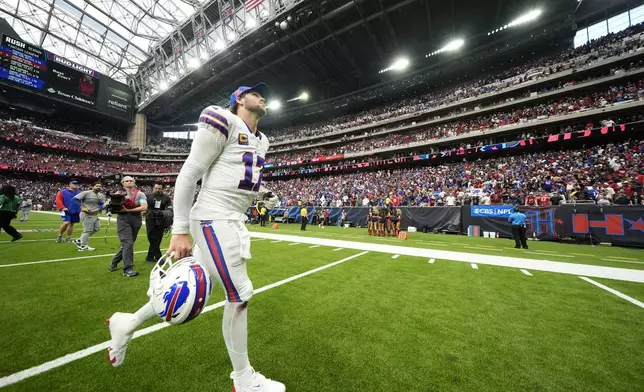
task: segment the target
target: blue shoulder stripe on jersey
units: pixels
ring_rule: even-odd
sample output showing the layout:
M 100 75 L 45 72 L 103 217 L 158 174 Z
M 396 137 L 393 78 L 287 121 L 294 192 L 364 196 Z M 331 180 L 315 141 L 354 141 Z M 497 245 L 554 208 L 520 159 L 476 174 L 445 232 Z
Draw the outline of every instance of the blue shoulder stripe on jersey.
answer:
M 220 124 L 220 123 L 214 121 L 206 117 L 203 116 L 199 118 L 199 122 L 207 124 L 217 129 L 227 138 L 228 138 L 228 129 Z
M 229 125 L 227 119 L 223 116 L 210 109 L 206 108 L 202 113 L 202 114 L 206 114 L 218 119 L 219 120 L 227 126 Z

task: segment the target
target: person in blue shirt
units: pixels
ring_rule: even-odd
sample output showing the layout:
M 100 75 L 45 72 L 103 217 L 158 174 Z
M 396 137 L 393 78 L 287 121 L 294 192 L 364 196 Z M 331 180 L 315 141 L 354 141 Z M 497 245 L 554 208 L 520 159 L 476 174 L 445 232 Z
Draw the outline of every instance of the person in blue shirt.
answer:
M 522 212 L 515 209 L 515 212 L 510 215 L 508 219 L 512 226 L 512 234 L 515 241 L 515 248 L 520 249 L 518 248 L 528 249 L 527 243 L 526 232 L 526 215 Z

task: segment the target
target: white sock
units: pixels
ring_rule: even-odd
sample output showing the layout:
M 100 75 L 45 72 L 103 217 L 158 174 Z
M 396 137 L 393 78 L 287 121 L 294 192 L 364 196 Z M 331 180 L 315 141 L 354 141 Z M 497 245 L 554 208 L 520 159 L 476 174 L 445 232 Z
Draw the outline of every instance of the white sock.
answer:
M 141 325 L 147 321 L 152 319 L 157 316 L 150 301 L 143 306 L 136 312 L 134 314 L 135 323 L 137 327 Z
M 222 329 L 225 342 L 233 368 L 236 380 L 239 385 L 243 385 L 250 380 L 252 373 L 247 351 L 247 307 L 237 303 L 226 302 L 223 316 Z

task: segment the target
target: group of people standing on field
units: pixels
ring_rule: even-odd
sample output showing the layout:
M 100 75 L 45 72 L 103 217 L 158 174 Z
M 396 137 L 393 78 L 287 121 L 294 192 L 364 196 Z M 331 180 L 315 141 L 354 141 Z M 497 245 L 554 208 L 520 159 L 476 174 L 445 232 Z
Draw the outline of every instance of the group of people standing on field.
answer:
M 400 209 L 396 209 L 391 205 L 383 207 L 372 207 L 368 214 L 368 231 L 369 235 L 382 236 L 396 236 L 400 233 L 401 218 L 402 214 Z

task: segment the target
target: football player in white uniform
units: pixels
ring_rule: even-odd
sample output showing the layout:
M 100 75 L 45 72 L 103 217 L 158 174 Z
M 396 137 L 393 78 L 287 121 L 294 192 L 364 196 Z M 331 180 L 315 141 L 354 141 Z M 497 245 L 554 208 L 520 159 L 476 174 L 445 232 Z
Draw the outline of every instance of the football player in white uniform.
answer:
M 176 181 L 174 205 L 174 222 L 171 241 L 167 254 L 174 253 L 174 259 L 180 259 L 194 253 L 194 257 L 223 287 L 227 298 L 223 316 L 223 335 L 232 364 L 233 392 L 285 392 L 285 385 L 266 378 L 251 367 L 247 352 L 247 307 L 253 293 L 253 287 L 246 270 L 246 260 L 250 258 L 250 236 L 244 224 L 246 211 L 256 197 L 263 199 L 267 209 L 273 208 L 280 199 L 261 186 L 261 174 L 269 144 L 267 137 L 257 129 L 258 120 L 266 114 L 265 100 L 271 92 L 263 82 L 251 87 L 242 86 L 231 95 L 229 111 L 212 105 L 202 111 L 189 156 L 185 162 Z M 108 320 L 112 339 L 108 357 L 113 366 L 119 366 L 125 358 L 125 351 L 135 329 L 144 322 L 157 316 L 150 302 L 133 314 L 117 313 Z M 202 179 L 202 186 L 196 202 L 191 209 L 198 179 Z M 194 250 L 191 243 L 189 233 L 194 241 Z

